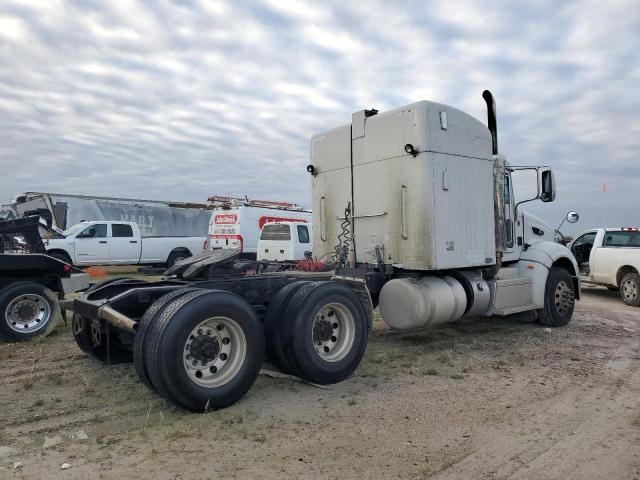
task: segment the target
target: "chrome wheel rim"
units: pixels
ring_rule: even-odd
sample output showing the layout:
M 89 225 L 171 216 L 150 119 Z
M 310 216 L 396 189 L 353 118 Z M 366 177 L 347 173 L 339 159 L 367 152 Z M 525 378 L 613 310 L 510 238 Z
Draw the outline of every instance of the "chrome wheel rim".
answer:
M 36 294 L 21 295 L 13 299 L 8 305 L 5 311 L 5 320 L 8 326 L 13 330 L 20 333 L 30 333 L 40 330 L 48 321 L 51 314 L 51 309 L 48 301 L 40 295 Z
M 633 301 L 637 298 L 638 294 L 638 287 L 635 281 L 631 280 L 626 280 L 623 284 L 623 294 L 625 299 L 629 301 Z
M 556 286 L 555 295 L 555 302 L 556 310 L 561 314 L 568 314 L 574 305 L 574 293 L 572 288 L 564 281 L 560 281 Z
M 186 373 L 193 382 L 200 386 L 207 388 L 215 388 L 223 386 L 234 378 L 242 367 L 245 361 L 247 352 L 247 343 L 245 334 L 237 322 L 227 317 L 213 317 L 198 324 L 190 333 L 184 345 L 183 352 L 183 363 Z
M 312 331 L 312 339 L 315 350 L 319 357 L 325 361 L 330 362 L 337 362 L 345 358 L 351 350 L 355 339 L 355 332 L 356 330 L 354 317 L 347 307 L 341 304 L 333 303 L 326 305 L 319 310 L 315 316 Z

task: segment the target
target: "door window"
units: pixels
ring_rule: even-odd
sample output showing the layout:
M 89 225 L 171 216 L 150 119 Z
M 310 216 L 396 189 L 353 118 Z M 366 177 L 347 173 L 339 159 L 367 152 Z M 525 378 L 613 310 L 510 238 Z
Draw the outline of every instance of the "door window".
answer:
M 133 237 L 133 233 L 131 225 L 125 224 L 112 224 L 112 237 Z
M 297 228 L 299 243 L 307 244 L 310 243 L 309 234 L 309 232 L 307 226 L 302 225 L 298 225 Z
M 89 226 L 82 231 L 78 236 L 82 238 L 88 237 L 95 238 L 107 238 L 107 224 L 95 224 Z

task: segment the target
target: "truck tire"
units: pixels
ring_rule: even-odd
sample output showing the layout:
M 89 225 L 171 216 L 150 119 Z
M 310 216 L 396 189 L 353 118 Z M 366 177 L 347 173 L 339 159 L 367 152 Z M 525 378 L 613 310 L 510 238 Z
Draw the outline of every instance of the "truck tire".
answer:
M 633 272 L 629 272 L 623 276 L 620 285 L 620 295 L 625 304 L 636 307 L 640 306 L 640 274 Z
M 250 304 L 238 295 L 227 291 L 205 290 L 188 293 L 170 302 L 152 325 L 148 334 L 146 364 L 153 385 L 166 391 L 168 398 L 187 409 L 198 412 L 225 407 L 237 401 L 253 385 L 263 363 L 265 348 L 263 326 Z
M 575 304 L 575 295 L 573 282 L 570 274 L 566 269 L 559 267 L 551 267 L 546 281 L 544 299 L 544 308 L 536 310 L 539 322 L 545 326 L 554 327 L 558 327 L 566 325 L 571 319 Z
M 46 336 L 54 329 L 60 318 L 60 308 L 55 294 L 49 289 L 40 284 L 33 282 L 16 282 L 0 290 L 0 337 L 9 341 L 26 341 L 38 336 Z
M 305 281 L 298 281 L 289 284 L 279 290 L 273 297 L 266 311 L 264 322 L 264 327 L 266 343 L 266 353 L 267 357 L 277 368 L 286 373 L 291 373 L 291 367 L 288 365 L 280 347 L 281 343 L 279 336 L 282 320 L 289 302 L 298 290 L 311 282 Z
M 72 261 L 68 254 L 63 252 L 57 251 L 55 251 L 50 253 L 48 252 L 47 251 L 47 255 L 53 258 L 55 258 L 61 261 L 70 265 L 73 265 Z
M 176 263 L 192 256 L 190 252 L 188 251 L 182 250 L 178 250 L 180 251 L 175 251 L 170 254 L 166 263 L 166 268 L 170 268 Z
M 172 291 L 164 295 L 151 304 L 142 317 L 137 323 L 133 346 L 133 363 L 140 380 L 150 389 L 154 389 L 147 372 L 145 357 L 146 335 L 150 327 L 156 320 L 159 315 L 170 302 L 189 292 L 199 290 L 194 288 L 185 288 Z
M 131 361 L 132 357 L 131 350 L 120 344 L 115 335 L 107 337 L 107 326 L 102 322 L 93 321 L 74 313 L 72 321 L 72 332 L 77 345 L 81 350 L 104 363 L 111 364 L 127 363 Z
M 302 287 L 292 298 L 285 313 L 280 334 L 283 354 L 295 374 L 310 381 L 320 384 L 330 384 L 339 382 L 350 376 L 360 363 L 366 348 L 369 329 L 366 313 L 357 295 L 346 285 L 336 282 L 318 282 Z

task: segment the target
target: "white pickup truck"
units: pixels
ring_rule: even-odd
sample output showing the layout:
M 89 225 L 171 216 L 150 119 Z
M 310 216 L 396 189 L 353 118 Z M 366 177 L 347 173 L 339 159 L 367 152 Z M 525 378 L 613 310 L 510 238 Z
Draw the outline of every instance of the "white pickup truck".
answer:
M 640 307 L 640 230 L 635 227 L 626 227 L 624 228 L 604 228 L 588 230 L 580 234 L 569 246 L 579 266 L 579 274 L 583 282 L 590 284 L 605 286 L 611 290 L 619 290 L 622 300 L 628 305 Z
M 202 252 L 206 237 L 141 237 L 140 230 L 136 222 L 96 221 L 78 223 L 62 233 L 62 238 L 50 239 L 44 243 L 49 255 L 73 265 L 165 264 L 168 268 L 178 261 Z

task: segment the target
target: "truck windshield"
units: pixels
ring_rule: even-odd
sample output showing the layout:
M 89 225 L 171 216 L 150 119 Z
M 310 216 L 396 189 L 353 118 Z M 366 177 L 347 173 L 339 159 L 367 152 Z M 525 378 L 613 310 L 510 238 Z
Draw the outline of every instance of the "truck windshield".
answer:
M 604 243 L 604 247 L 640 247 L 640 232 L 636 231 L 611 231 L 606 233 Z
M 263 240 L 291 240 L 290 228 L 289 225 L 273 224 L 268 224 L 263 227 L 260 239 Z

